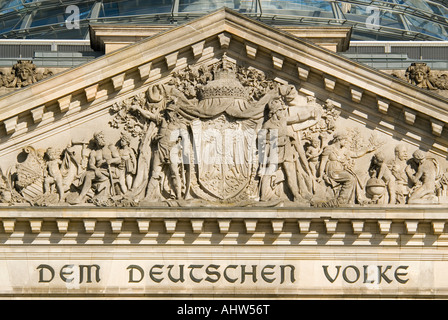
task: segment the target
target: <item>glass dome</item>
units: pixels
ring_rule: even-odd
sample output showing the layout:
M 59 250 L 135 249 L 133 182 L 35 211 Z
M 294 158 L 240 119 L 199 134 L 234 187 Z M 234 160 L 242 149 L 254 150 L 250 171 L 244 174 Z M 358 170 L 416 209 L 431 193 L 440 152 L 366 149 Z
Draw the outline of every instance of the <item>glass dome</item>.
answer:
M 246 15 L 270 25 L 318 25 L 353 26 L 352 40 L 448 40 L 448 1 L 400 0 L 369 1 L 365 0 L 349 1 L 314 0 L 294 0 L 286 1 L 264 0 L 106 0 L 99 1 L 89 0 L 81 1 L 67 0 L 0 0 L 0 37 L 6 39 L 88 39 L 88 24 L 93 23 L 170 24 L 178 25 L 225 6 Z

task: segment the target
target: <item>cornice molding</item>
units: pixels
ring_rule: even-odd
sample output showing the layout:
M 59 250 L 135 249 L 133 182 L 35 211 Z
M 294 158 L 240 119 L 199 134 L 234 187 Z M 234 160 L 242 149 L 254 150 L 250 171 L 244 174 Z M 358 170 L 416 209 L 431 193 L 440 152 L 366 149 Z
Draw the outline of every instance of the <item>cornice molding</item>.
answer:
M 431 248 L 448 246 L 448 231 L 446 227 L 448 220 L 447 208 L 440 206 L 411 208 L 404 206 L 391 208 L 380 207 L 360 208 L 351 207 L 330 209 L 304 208 L 104 208 L 92 207 L 48 208 L 16 207 L 0 208 L 0 238 L 3 244 L 28 245 L 40 245 L 45 244 L 54 246 L 83 244 L 110 245 L 134 244 L 219 245 L 267 245 L 296 246 L 319 245 L 373 246 L 410 247 L 421 246 Z

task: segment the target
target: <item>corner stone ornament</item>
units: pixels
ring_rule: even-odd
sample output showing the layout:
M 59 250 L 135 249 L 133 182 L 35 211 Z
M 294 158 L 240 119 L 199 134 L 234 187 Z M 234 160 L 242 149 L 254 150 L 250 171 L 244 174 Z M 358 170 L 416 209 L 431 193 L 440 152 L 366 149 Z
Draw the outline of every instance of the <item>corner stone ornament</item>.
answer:
M 224 54 L 221 60 L 209 66 L 189 66 L 173 73 L 168 82 L 151 85 L 145 92 L 113 104 L 110 108 L 109 125 L 121 135 L 120 141 L 112 141 L 100 130 L 94 133 L 90 141 L 70 141 L 62 150 L 52 147 L 42 151 L 30 146 L 23 149 L 16 163 L 0 176 L 0 201 L 10 205 L 57 206 L 79 205 L 120 206 L 306 206 L 331 207 L 353 205 L 439 203 L 446 198 L 448 178 L 442 171 L 440 163 L 421 150 L 415 150 L 409 159 L 407 147 L 400 144 L 395 147 L 395 155 L 388 156 L 382 149 L 386 141 L 381 141 L 373 134 L 366 138 L 354 128 L 338 128 L 337 121 L 341 113 L 331 100 L 319 101 L 311 94 L 299 93 L 294 85 L 277 82 L 255 68 L 237 65 Z M 371 159 L 369 168 L 360 175 L 355 166 L 367 156 Z
M 28 60 L 19 60 L 10 70 L 6 71 L 0 72 L 0 88 L 22 88 L 37 82 L 54 74 L 53 72 L 46 69 L 42 72 L 38 72 L 36 66 L 32 61 Z
M 403 80 L 420 88 L 433 91 L 443 96 L 447 97 L 448 83 L 448 74 L 441 70 L 434 70 L 429 67 L 426 63 L 422 62 L 413 62 L 407 67 L 405 71 L 399 70 L 394 71 L 393 75 Z

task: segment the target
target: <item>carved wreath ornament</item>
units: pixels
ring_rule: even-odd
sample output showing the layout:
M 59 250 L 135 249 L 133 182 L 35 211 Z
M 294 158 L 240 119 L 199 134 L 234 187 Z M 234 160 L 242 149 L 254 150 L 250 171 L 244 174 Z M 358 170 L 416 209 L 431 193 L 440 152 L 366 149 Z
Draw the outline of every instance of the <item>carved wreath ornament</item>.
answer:
M 335 206 L 359 204 L 438 202 L 446 195 L 447 178 L 440 171 L 438 162 L 417 151 L 409 158 L 403 146 L 397 147 L 394 157 L 386 158 L 380 149 L 383 143 L 373 135 L 365 140 L 358 130 L 343 128 L 343 132 L 338 131 L 337 122 L 339 111 L 332 101 L 321 103 L 313 96 L 300 95 L 293 85 L 278 83 L 260 70 L 236 65 L 225 54 L 219 62 L 209 66 L 189 66 L 173 74 L 168 83 L 151 85 L 145 92 L 114 104 L 110 108 L 110 126 L 122 133 L 119 141 L 111 141 L 101 132 L 95 132 L 90 141 L 73 141 L 61 150 L 51 147 L 42 151 L 27 146 L 19 157 L 20 161 L 3 174 L 0 180 L 1 201 L 9 205 L 24 204 L 43 206 L 64 205 L 135 206 L 140 205 L 187 206 L 274 206 L 283 205 L 306 206 Z M 368 172 L 364 172 L 365 180 L 357 170 L 357 160 L 367 154 L 372 154 Z

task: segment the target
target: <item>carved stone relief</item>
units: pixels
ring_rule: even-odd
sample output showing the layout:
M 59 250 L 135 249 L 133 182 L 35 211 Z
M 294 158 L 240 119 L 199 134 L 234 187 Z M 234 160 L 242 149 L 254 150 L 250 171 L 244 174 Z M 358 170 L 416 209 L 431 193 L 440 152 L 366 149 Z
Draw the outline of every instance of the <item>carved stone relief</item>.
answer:
M 418 87 L 436 92 L 444 96 L 448 96 L 448 75 L 446 72 L 438 70 L 433 70 L 425 63 L 421 62 L 412 63 L 406 70 L 400 70 L 386 71 L 387 73 L 391 73 L 394 77 L 400 78 Z
M 19 60 L 13 67 L 6 70 L 0 71 L 0 87 L 11 88 L 19 88 L 27 86 L 43 79 L 52 75 L 53 75 L 53 71 L 46 69 L 38 73 L 36 66 L 32 61 L 26 60 Z
M 355 128 L 339 127 L 340 111 L 332 100 L 320 101 L 313 96 L 300 93 L 293 84 L 279 84 L 258 69 L 237 65 L 224 54 L 220 61 L 210 66 L 190 66 L 173 74 L 168 83 L 151 85 L 147 91 L 116 103 L 110 107 L 109 126 L 119 134 L 120 138 L 114 141 L 101 130 L 94 133 L 89 141 L 68 141 L 66 148 L 58 149 L 52 146 L 44 150 L 27 147 L 17 156 L 17 162 L 0 176 L 0 201 L 6 204 L 26 204 L 39 206 L 62 205 L 133 206 L 273 206 L 288 205 L 329 207 L 351 205 L 438 203 L 445 201 L 448 187 L 448 174 L 443 172 L 446 164 L 417 149 L 409 158 L 407 145 L 397 144 L 392 155 L 384 147 L 387 142 L 373 134 L 366 138 Z M 356 165 L 367 158 L 370 163 L 361 173 Z

